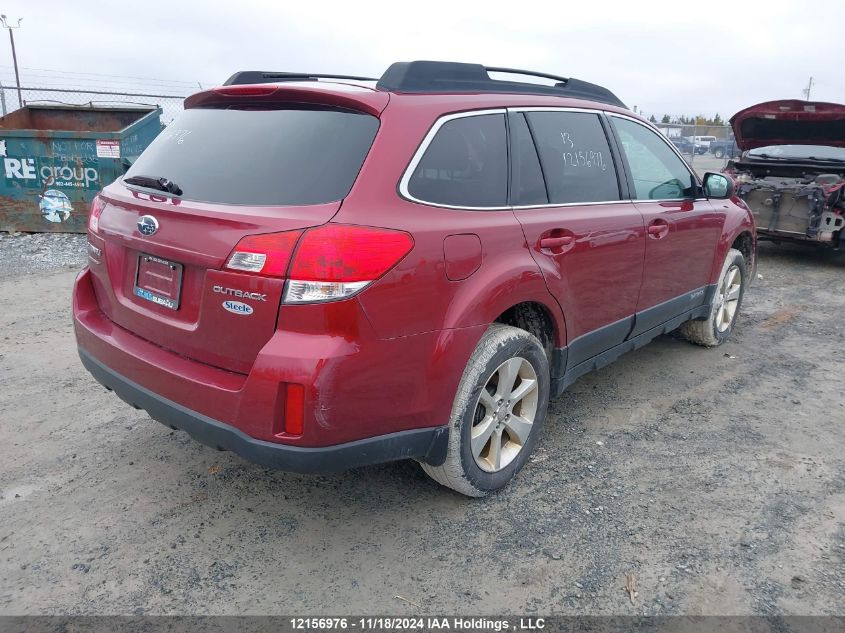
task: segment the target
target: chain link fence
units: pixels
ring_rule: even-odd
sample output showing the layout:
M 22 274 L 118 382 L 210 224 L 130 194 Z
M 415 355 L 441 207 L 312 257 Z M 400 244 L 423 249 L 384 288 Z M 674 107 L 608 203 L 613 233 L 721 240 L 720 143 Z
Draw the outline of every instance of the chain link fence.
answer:
M 4 115 L 26 105 L 68 105 L 117 106 L 121 105 L 142 106 L 156 106 L 162 108 L 163 112 L 161 119 L 163 124 L 168 125 L 178 113 L 182 111 L 184 98 L 189 95 L 167 94 L 128 93 L 99 90 L 74 90 L 59 88 L 43 88 L 21 87 L 19 92 L 17 87 L 0 85 L 0 112 Z
M 700 173 L 707 171 L 719 171 L 724 168 L 729 160 L 739 155 L 739 151 L 735 143 L 731 127 L 727 125 L 664 123 L 659 122 L 654 124 L 673 144 L 692 166 Z

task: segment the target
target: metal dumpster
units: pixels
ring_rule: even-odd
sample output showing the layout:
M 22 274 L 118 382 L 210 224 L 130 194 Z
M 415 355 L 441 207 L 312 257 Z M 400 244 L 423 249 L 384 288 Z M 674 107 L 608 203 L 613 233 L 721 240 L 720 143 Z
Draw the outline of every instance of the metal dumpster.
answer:
M 97 192 L 120 176 L 161 130 L 161 109 L 153 107 L 124 107 L 114 108 L 56 105 L 28 105 L 0 118 L 0 156 L 4 176 L 0 181 L 0 231 L 65 232 L 85 232 L 89 206 Z

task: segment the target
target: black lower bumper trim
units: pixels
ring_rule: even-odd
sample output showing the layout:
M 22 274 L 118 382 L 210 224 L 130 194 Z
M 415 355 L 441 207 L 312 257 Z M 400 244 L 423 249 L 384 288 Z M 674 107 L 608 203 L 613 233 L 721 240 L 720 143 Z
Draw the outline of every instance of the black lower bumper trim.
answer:
M 415 458 L 434 465 L 442 464 L 445 459 L 448 440 L 448 426 L 408 430 L 327 447 L 300 447 L 258 440 L 233 427 L 185 407 L 158 395 L 113 371 L 79 348 L 79 354 L 83 364 L 96 380 L 134 407 L 143 409 L 154 419 L 171 428 L 184 430 L 196 440 L 213 448 L 232 451 L 249 461 L 271 468 L 300 473 L 319 473 L 338 472 L 362 466 L 404 459 Z

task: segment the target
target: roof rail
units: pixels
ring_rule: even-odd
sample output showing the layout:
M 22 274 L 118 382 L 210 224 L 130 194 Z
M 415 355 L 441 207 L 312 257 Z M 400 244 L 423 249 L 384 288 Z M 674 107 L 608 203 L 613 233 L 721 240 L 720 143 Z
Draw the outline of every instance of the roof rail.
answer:
M 373 78 L 348 75 L 307 73 L 285 72 L 247 71 L 240 71 L 235 73 L 226 80 L 222 85 L 231 85 L 254 84 L 272 83 L 288 81 L 315 81 L 319 79 L 335 79 L 365 81 L 377 81 L 377 78 Z
M 394 62 L 378 80 L 377 88 L 385 91 L 411 93 L 454 92 L 488 92 L 550 95 L 590 100 L 625 108 L 625 104 L 609 90 L 601 86 L 583 81 L 534 71 L 484 66 L 479 64 L 431 61 Z M 516 81 L 503 81 L 490 78 L 489 72 L 503 73 L 538 77 L 557 81 L 553 86 Z
M 549 95 L 590 100 L 625 108 L 627 107 L 615 94 L 602 86 L 579 80 L 535 71 L 498 67 L 487 67 L 477 64 L 431 61 L 394 62 L 379 79 L 368 77 L 349 75 L 287 72 L 247 71 L 237 72 L 227 79 L 223 85 L 257 84 L 291 81 L 315 81 L 319 79 L 332 79 L 362 81 L 377 81 L 377 89 L 393 92 L 408 93 L 460 93 L 465 92 Z M 555 81 L 554 86 L 518 81 L 506 81 L 490 78 L 489 72 L 542 78 Z

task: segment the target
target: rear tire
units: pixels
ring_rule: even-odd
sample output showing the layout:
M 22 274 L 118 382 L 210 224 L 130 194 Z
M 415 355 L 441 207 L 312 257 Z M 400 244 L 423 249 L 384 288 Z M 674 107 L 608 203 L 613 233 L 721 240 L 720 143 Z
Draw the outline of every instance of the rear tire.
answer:
M 681 326 L 680 331 L 691 342 L 708 347 L 712 347 L 720 345 L 728 339 L 738 316 L 747 283 L 747 272 L 745 259 L 741 252 L 735 249 L 730 249 L 727 255 L 721 271 L 715 295 L 712 302 L 710 313 L 706 319 L 689 321 Z
M 725 155 L 725 150 L 722 148 L 717 148 L 714 152 L 714 156 L 717 158 L 723 158 Z
M 547 412 L 550 386 L 549 363 L 542 345 L 536 337 L 524 330 L 500 324 L 492 324 L 484 335 L 469 359 L 458 387 L 450 417 L 447 457 L 442 465 L 421 464 L 424 471 L 437 482 L 467 496 L 480 497 L 504 487 L 523 467 L 537 443 Z

